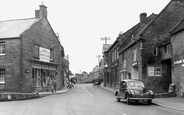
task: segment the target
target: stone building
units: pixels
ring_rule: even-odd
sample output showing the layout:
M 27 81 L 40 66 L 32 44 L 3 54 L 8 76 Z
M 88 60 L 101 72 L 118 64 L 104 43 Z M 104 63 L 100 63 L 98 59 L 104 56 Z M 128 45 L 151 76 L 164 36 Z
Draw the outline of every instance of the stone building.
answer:
M 64 56 L 64 50 L 50 24 L 47 18 L 47 7 L 43 5 L 40 5 L 40 9 L 35 11 L 35 18 L 21 19 L 10 20 L 4 21 L 0 21 L 0 91 L 19 92 L 25 92 L 46 91 L 50 91 L 51 87 L 51 81 L 55 78 L 57 81 L 57 89 L 61 89 L 63 86 L 62 60 Z
M 136 25 L 130 29 L 120 36 L 118 38 L 120 46 L 119 51 L 119 62 L 120 74 L 120 78 L 121 80 L 126 79 L 138 79 L 142 80 L 142 68 L 143 58 L 142 60 L 143 46 L 142 48 L 143 40 L 139 38 L 141 34 L 156 16 L 156 14 L 151 14 L 148 18 L 146 13 L 141 13 L 140 16 L 140 22 Z
M 172 29 L 171 34 L 171 38 L 172 54 L 172 81 L 176 86 L 176 91 L 178 95 L 179 96 L 180 96 L 184 97 L 184 52 L 183 54 L 184 50 L 184 46 L 183 48 L 184 44 L 184 19 L 183 19 Z
M 107 49 L 104 53 L 105 62 L 107 66 L 107 67 L 104 68 L 105 73 L 104 82 L 105 86 L 108 85 L 106 86 L 111 86 L 112 88 L 112 86 L 116 87 L 117 84 L 118 86 L 119 80 L 119 56 L 118 52 L 119 48 L 118 40 L 114 40 L 116 41 L 111 45 L 109 46 L 108 51 Z
M 171 62 L 172 58 L 170 40 L 170 35 L 169 33 L 172 28 L 184 17 L 184 1 L 182 0 L 171 0 L 159 14 L 151 21 L 145 25 L 144 26 L 141 30 L 134 35 L 133 33 L 128 34 L 128 36 L 131 36 L 134 42 L 133 43 L 129 42 L 125 43 L 130 45 L 127 45 L 121 46 L 123 47 L 127 47 L 131 46 L 132 49 L 128 48 L 126 49 L 128 54 L 124 54 L 124 57 L 128 56 L 126 57 L 133 59 L 135 58 L 136 60 L 132 62 L 126 60 L 121 57 L 123 64 L 120 65 L 123 65 L 122 69 L 126 72 L 125 67 L 129 67 L 128 73 L 130 71 L 130 78 L 132 78 L 131 76 L 138 76 L 133 78 L 139 78 L 140 79 L 144 81 L 148 87 L 156 92 L 167 92 L 168 90 L 169 84 L 172 83 L 172 64 Z M 125 51 L 121 47 L 120 52 Z M 127 34 L 124 34 L 124 37 L 127 38 Z M 138 68 L 138 70 L 137 71 L 134 69 Z M 136 55 L 136 59 L 135 57 L 134 55 Z

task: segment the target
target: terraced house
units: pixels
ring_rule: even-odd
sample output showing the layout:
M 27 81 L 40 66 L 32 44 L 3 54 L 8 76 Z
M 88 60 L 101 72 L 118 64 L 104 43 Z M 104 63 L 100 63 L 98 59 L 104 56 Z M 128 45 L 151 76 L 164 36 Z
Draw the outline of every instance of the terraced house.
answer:
M 4 21 L 0 21 L 0 91 L 19 92 L 25 92 L 46 91 L 50 91 L 51 87 L 51 81 L 56 78 L 57 82 L 57 89 L 61 89 L 63 87 L 64 83 L 63 73 L 62 60 L 64 56 L 64 50 L 58 39 L 49 22 L 47 18 L 47 7 L 43 5 L 40 5 L 40 9 L 35 11 L 35 18 L 21 19 L 10 20 Z
M 169 84 L 173 82 L 174 76 L 172 76 L 172 57 L 170 39 L 170 33 L 169 33 L 174 26 L 184 17 L 184 1 L 182 0 L 171 0 L 165 7 L 158 15 L 150 15 L 148 18 L 147 18 L 145 13 L 141 14 L 140 17 L 140 23 L 131 29 L 126 32 L 120 37 L 123 37 L 119 40 L 121 44 L 119 52 L 120 56 L 120 66 L 121 78 L 124 79 L 128 78 L 135 79 L 140 79 L 144 81 L 148 87 L 156 92 L 167 92 L 168 90 Z M 149 21 L 148 22 L 150 16 L 156 17 L 154 18 L 153 18 Z M 145 24 L 141 24 L 141 22 L 146 22 Z M 143 25 L 142 27 L 140 26 Z

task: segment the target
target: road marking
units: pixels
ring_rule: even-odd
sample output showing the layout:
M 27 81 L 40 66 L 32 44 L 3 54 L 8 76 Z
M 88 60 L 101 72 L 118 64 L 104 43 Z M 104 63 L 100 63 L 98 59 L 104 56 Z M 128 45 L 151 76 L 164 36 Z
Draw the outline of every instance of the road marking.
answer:
M 121 113 L 121 115 L 127 115 L 125 113 Z
M 87 85 L 85 83 L 84 88 L 88 94 L 92 97 L 94 97 L 86 88 L 85 86 Z

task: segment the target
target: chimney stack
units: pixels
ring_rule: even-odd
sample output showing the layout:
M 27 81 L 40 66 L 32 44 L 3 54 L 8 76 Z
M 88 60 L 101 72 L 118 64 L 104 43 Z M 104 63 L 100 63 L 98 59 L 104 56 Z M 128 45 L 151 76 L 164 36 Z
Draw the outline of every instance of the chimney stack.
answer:
M 140 23 L 141 23 L 145 24 L 147 21 L 147 13 L 141 13 L 140 16 Z
M 39 5 L 40 9 L 39 10 L 35 10 L 35 18 L 41 18 L 46 17 L 47 19 L 47 7 L 46 6 L 42 4 L 43 5 Z

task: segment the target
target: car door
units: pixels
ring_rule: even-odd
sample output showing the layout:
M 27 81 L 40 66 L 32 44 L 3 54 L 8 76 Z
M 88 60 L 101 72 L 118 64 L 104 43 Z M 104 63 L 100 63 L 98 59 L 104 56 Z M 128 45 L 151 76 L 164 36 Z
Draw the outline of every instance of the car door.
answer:
M 123 98 L 125 98 L 126 85 L 126 82 L 124 81 L 122 81 L 120 85 L 120 96 Z

